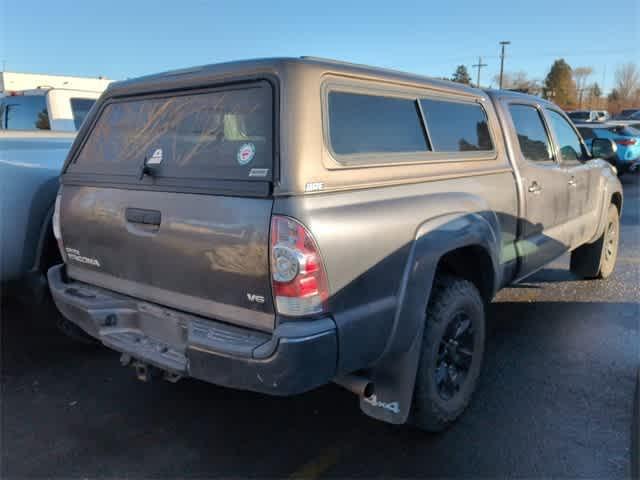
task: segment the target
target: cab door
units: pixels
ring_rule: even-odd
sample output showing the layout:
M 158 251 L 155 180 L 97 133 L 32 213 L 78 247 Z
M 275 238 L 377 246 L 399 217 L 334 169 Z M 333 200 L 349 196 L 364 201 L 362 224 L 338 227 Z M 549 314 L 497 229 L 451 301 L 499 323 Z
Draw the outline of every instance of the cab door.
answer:
M 600 176 L 600 169 L 591 163 L 585 146 L 575 128 L 571 123 L 560 111 L 550 108 L 546 108 L 545 113 L 554 138 L 556 154 L 567 177 L 567 188 L 569 196 L 568 209 L 569 213 L 565 229 L 565 234 L 569 242 L 569 248 L 574 248 L 588 241 L 595 232 L 598 201 L 598 187 Z
M 520 234 L 517 244 L 519 255 L 522 259 L 518 277 L 523 277 L 535 271 L 564 253 L 568 248 L 564 227 L 569 215 L 568 175 L 559 163 L 553 147 L 550 133 L 539 105 L 518 99 L 518 102 L 510 102 L 505 105 L 512 123 L 509 129 L 514 160 L 517 164 L 517 179 L 519 186 L 521 203 Z

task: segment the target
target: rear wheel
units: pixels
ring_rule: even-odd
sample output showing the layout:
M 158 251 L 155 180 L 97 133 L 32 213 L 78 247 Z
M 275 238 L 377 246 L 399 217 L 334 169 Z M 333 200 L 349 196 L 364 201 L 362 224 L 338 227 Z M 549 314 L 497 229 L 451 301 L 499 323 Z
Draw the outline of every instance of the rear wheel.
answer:
M 80 328 L 68 320 L 60 313 L 51 296 L 46 280 L 46 276 L 48 269 L 55 265 L 62 263 L 62 259 L 60 256 L 57 243 L 53 235 L 53 229 L 49 222 L 46 228 L 49 233 L 46 238 L 46 241 L 42 253 L 41 265 L 42 273 L 45 279 L 45 283 L 40 302 L 37 305 L 37 314 L 45 321 L 49 322 L 53 321 L 58 330 L 70 339 L 85 345 L 95 346 L 101 343 L 86 333 Z
M 46 296 L 42 302 L 38 305 L 38 313 L 43 320 L 44 321 L 49 322 L 53 321 L 58 330 L 66 336 L 76 342 L 89 346 L 95 346 L 100 345 L 100 342 L 93 337 L 84 332 L 82 329 L 65 318 L 59 311 L 52 298 L 50 293 L 47 288 Z
M 447 275 L 437 277 L 427 309 L 421 356 L 416 381 L 412 406 L 411 422 L 419 428 L 429 431 L 441 431 L 457 419 L 468 405 L 478 380 L 484 352 L 485 334 L 485 320 L 484 305 L 478 290 L 470 281 Z
M 607 213 L 607 219 L 604 231 L 600 238 L 593 243 L 584 245 L 571 252 L 570 268 L 573 273 L 587 279 L 601 278 L 603 279 L 608 277 L 613 273 L 617 257 L 619 240 L 619 213 L 617 208 L 614 204 L 610 204 Z

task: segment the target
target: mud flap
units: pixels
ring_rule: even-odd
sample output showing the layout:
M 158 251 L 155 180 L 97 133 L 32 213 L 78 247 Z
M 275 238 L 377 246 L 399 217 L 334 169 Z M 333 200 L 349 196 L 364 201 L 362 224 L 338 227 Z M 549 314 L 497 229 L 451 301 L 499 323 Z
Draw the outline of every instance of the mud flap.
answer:
M 360 400 L 361 410 L 371 417 L 394 424 L 404 424 L 409 419 L 425 327 L 427 305 L 439 260 L 442 255 L 457 248 L 469 245 L 485 246 L 486 251 L 493 252 L 498 251 L 498 242 L 491 226 L 486 219 L 476 214 L 451 214 L 433 219 L 420 227 L 408 259 L 398 300 L 399 307 L 390 340 L 380 360 L 367 372 L 374 385 L 374 395 Z M 487 245 L 487 240 L 493 241 Z M 493 261 L 496 269 L 497 262 Z
M 372 372 L 371 379 L 375 387 L 374 395 L 360 399 L 360 409 L 368 416 L 393 424 L 403 424 L 407 422 L 410 412 L 418 365 L 421 351 L 424 323 L 421 325 L 419 335 L 415 336 L 410 348 L 406 352 L 395 354 L 383 360 Z

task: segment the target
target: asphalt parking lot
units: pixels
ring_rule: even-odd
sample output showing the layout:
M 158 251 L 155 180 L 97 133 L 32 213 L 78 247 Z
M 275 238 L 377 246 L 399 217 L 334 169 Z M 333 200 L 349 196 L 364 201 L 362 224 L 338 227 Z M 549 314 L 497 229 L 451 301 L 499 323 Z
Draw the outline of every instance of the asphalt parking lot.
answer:
M 640 176 L 625 178 L 625 208 L 622 220 L 621 245 L 615 276 L 605 281 L 578 281 L 568 272 L 568 257 L 563 258 L 520 285 L 501 292 L 493 304 L 485 365 L 473 404 L 457 424 L 443 434 L 428 434 L 375 422 L 360 414 L 355 396 L 333 385 L 293 398 L 277 398 L 220 388 L 196 381 L 142 383 L 134 379 L 133 371 L 119 366 L 117 354 L 105 349 L 91 349 L 76 345 L 50 328 L 45 318 L 37 318 L 15 305 L 2 310 L 2 396 L 1 426 L 2 478 L 46 477 L 288 477 L 495 477 L 499 476 L 621 478 L 629 476 L 631 415 L 635 373 L 640 363 Z

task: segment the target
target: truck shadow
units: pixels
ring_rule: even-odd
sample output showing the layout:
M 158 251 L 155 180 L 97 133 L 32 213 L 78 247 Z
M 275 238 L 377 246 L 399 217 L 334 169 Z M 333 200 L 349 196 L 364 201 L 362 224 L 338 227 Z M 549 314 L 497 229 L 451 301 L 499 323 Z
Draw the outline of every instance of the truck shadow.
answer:
M 355 396 L 332 385 L 293 398 L 279 398 L 221 388 L 193 380 L 141 384 L 117 364 L 118 354 L 102 348 L 91 350 L 75 344 L 52 330 L 50 319 L 37 317 L 13 305 L 2 310 L 2 476 L 97 477 L 279 477 L 310 472 L 332 476 L 426 477 L 533 476 L 586 476 L 608 478 L 626 473 L 628 447 L 618 432 L 629 430 L 634 373 L 638 363 L 638 304 L 633 302 L 551 301 L 518 301 L 508 295 L 490 306 L 491 319 L 484 370 L 473 402 L 460 421 L 441 435 L 431 435 L 374 421 L 361 414 Z M 363 275 L 383 278 L 407 256 L 405 251 L 387 256 L 337 294 L 347 299 L 367 291 Z M 541 288 L 534 282 L 561 283 L 577 280 L 567 269 L 552 268 L 539 271 L 534 280 L 517 288 Z M 589 298 L 589 286 L 585 286 L 582 298 Z
M 101 348 L 90 352 L 43 328 L 39 320 L 24 317 L 19 329 L 13 323 L 3 325 L 2 452 L 4 476 L 19 477 L 34 475 L 60 476 L 233 477 L 282 477 L 294 472 L 316 471 L 328 476 L 461 477 L 550 474 L 616 476 L 627 466 L 624 454 L 620 466 L 602 459 L 619 457 L 626 447 L 619 434 L 629 429 L 634 376 L 638 361 L 638 303 L 502 301 L 491 305 L 489 315 L 492 320 L 483 373 L 473 403 L 458 423 L 442 434 L 433 435 L 384 424 L 362 416 L 354 396 L 332 385 L 292 398 L 278 398 L 220 388 L 190 379 L 174 385 L 163 382 L 141 384 L 117 364 L 117 354 Z M 11 311 L 12 318 L 19 318 L 20 312 Z M 562 465 L 556 465 L 558 455 L 562 455 Z

